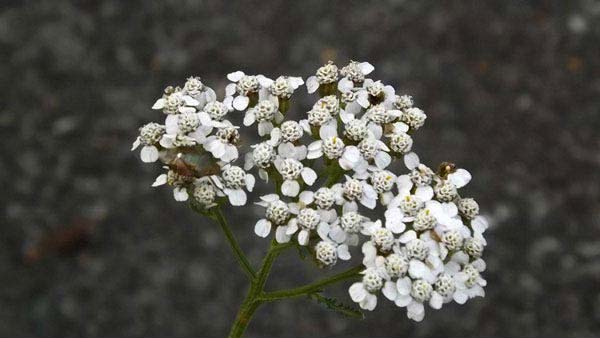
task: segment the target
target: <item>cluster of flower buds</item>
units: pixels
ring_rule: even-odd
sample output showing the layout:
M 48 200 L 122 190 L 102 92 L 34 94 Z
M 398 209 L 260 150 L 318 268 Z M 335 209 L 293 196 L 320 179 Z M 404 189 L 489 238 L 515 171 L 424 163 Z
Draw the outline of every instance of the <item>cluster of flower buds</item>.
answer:
M 294 242 L 311 250 L 319 267 L 331 267 L 341 260 L 350 260 L 352 247 L 362 246 L 363 279 L 349 287 L 350 297 L 363 309 L 374 310 L 379 293 L 400 307 L 406 307 L 408 317 L 417 321 L 423 320 L 426 303 L 435 310 L 452 301 L 462 304 L 470 298 L 484 295 L 485 280 L 479 275 L 486 267 L 481 257 L 486 243 L 483 235 L 488 223 L 479 213 L 479 207 L 475 199 L 462 197 L 459 192 L 471 179 L 469 172 L 450 163 L 442 163 L 436 171 L 427 167 L 412 150 L 414 133 L 425 124 L 426 116 L 407 95 L 398 95 L 393 87 L 367 77 L 375 69 L 369 62 L 351 62 L 340 69 L 330 61 L 305 81 L 308 93 L 318 92 L 319 98 L 299 120 L 288 119 L 292 96 L 304 82 L 301 77 L 281 76 L 273 80 L 262 75 L 247 75 L 240 71 L 228 74 L 229 83 L 224 99 L 218 102 L 214 91 L 203 84 L 199 78 L 189 78 L 183 87 L 168 88 L 153 107 L 166 115 L 164 124 L 150 123 L 142 127 L 133 149 L 142 146 L 141 159 L 145 162 L 161 161 L 166 171 L 155 180 L 154 186 L 165 184 L 172 185 L 176 201 L 191 200 L 207 209 L 228 202 L 236 207 L 247 203 L 246 191 L 252 191 L 255 183 L 254 171 L 262 181 L 274 184 L 275 193 L 262 196 L 256 204 L 264 207 L 264 215 L 253 229 L 259 237 L 268 237 L 272 232 L 278 243 Z M 237 120 L 246 127 L 256 126 L 260 141 L 246 149 L 242 165 L 234 165 L 240 156 L 240 133 L 231 120 Z M 401 160 L 407 169 L 407 174 L 397 175 L 388 169 L 395 160 Z M 377 219 L 367 217 L 378 210 L 384 217 Z

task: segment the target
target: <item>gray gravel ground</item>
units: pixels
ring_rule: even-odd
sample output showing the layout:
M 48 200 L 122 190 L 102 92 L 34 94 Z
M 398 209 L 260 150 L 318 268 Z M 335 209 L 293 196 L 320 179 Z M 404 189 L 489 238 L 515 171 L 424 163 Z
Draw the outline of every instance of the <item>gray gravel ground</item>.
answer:
M 347 319 L 301 299 L 262 307 L 248 332 L 248 337 L 477 336 L 600 336 L 600 6 L 600 2 L 589 0 L 559 1 L 305 1 L 87 1 L 3 1 L 0 13 L 0 169 L 2 220 L 0 242 L 0 336 L 177 336 L 224 336 L 245 291 L 245 283 L 217 228 L 174 201 L 167 189 L 152 190 L 149 186 L 159 168 L 142 165 L 129 148 L 140 124 L 160 117 L 149 109 L 164 85 L 181 83 L 188 75 L 199 75 L 215 88 L 223 88 L 225 73 L 239 69 L 273 76 L 283 73 L 307 76 L 330 57 L 344 64 L 348 59 L 367 60 L 376 65 L 376 75 L 414 98 L 428 114 L 427 126 L 416 136 L 416 149 L 429 164 L 451 159 L 470 170 L 475 177 L 468 190 L 492 221 L 486 258 L 488 262 L 486 298 L 428 313 L 424 323 L 413 324 L 395 306 L 384 304 L 362 321 Z M 294 285 L 319 275 L 319 271 L 290 254 L 277 267 L 270 284 L 273 288 Z M 268 243 L 252 235 L 252 225 L 245 218 L 253 209 L 231 210 L 235 230 L 254 262 L 258 262 Z M 77 248 L 51 244 L 64 238 L 76 239 Z M 344 286 L 332 292 L 347 299 Z

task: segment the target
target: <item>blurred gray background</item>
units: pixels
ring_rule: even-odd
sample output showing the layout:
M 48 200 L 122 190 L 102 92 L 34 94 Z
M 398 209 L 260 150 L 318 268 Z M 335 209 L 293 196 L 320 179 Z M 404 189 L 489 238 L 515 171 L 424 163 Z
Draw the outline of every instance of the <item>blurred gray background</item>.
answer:
M 273 77 L 282 74 L 309 76 L 328 58 L 344 64 L 350 59 L 367 60 L 377 67 L 374 76 L 413 96 L 428 115 L 426 126 L 416 136 L 415 149 L 428 164 L 452 159 L 475 176 L 466 193 L 477 198 L 493 225 L 487 235 L 487 297 L 429 312 L 424 322 L 416 324 L 405 318 L 405 311 L 385 302 L 361 321 L 344 318 L 302 298 L 261 307 L 248 332 L 248 337 L 477 336 L 600 336 L 600 1 L 531 1 L 265 1 L 6 1 L 0 5 L 0 157 L 1 206 L 0 255 L 0 336 L 128 336 L 224 336 L 245 292 L 245 281 L 217 228 L 172 199 L 169 189 L 150 189 L 159 167 L 143 165 L 129 149 L 139 125 L 162 117 L 149 109 L 166 84 L 182 84 L 187 76 L 197 75 L 222 94 L 226 73 L 240 69 Z M 279 262 L 269 283 L 271 289 L 307 282 L 323 273 L 290 253 Z M 252 208 L 230 210 L 235 230 L 255 263 L 260 259 L 268 242 L 253 235 Z M 347 283 L 329 293 L 347 301 Z

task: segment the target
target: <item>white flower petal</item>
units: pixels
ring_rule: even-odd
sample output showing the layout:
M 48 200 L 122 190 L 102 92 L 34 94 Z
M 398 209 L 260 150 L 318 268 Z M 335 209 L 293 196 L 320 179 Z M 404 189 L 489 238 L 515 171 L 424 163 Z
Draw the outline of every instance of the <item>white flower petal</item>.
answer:
M 362 302 L 360 302 L 359 306 L 363 309 L 370 311 L 372 311 L 376 308 L 377 302 L 377 297 L 374 295 L 369 293 Z
M 229 104 L 232 104 L 232 100 L 233 100 L 232 96 L 236 93 L 236 85 L 235 83 L 231 83 L 226 86 L 225 91 L 227 97 L 224 101 L 224 104 L 226 100 L 227 102 L 227 106 L 229 106 Z M 231 99 L 231 103 L 230 101 Z
M 416 232 L 414 230 L 410 230 L 408 231 L 407 231 L 398 238 L 398 241 L 401 243 L 405 244 L 417 238 Z
M 457 169 L 455 172 L 448 175 L 448 180 L 456 186 L 456 188 L 460 188 L 463 187 L 469 183 L 472 177 L 470 173 L 467 170 L 463 169 Z
M 483 233 L 488 227 L 489 226 L 487 221 L 485 217 L 481 216 L 476 216 L 471 222 L 471 226 L 475 232 L 479 233 Z
M 413 185 L 412 181 L 408 175 L 400 175 L 402 176 L 398 176 L 397 181 L 398 188 L 400 197 L 404 195 L 410 194 L 410 190 L 412 189 Z
M 354 302 L 360 302 L 365 299 L 368 293 L 365 289 L 363 284 L 361 283 L 355 283 L 353 284 L 352 284 L 348 291 L 351 298 Z
M 299 228 L 297 224 L 297 219 L 292 219 L 294 220 L 290 221 L 287 227 L 286 231 L 286 235 L 288 235 L 290 236 L 297 232 Z
M 247 196 L 245 192 L 241 189 L 233 189 L 231 190 L 230 190 L 228 195 L 229 201 L 233 206 L 241 206 L 245 205 L 247 200 Z
M 417 168 L 420 163 L 420 162 L 419 158 L 417 154 L 413 152 L 410 152 L 404 156 L 404 163 L 406 167 L 410 170 Z
M 485 271 L 486 267 L 486 264 L 484 260 L 480 258 L 478 259 L 477 259 L 471 263 L 479 272 L 481 272 Z
M 307 205 L 311 204 L 314 200 L 314 193 L 311 191 L 303 191 L 299 196 L 299 201 L 300 201 L 306 205 Z
M 244 117 L 243 121 L 243 125 L 245 126 L 249 126 L 253 124 L 256 120 L 256 116 L 255 115 L 254 110 L 250 109 L 252 110 L 247 111 Z
M 285 226 L 278 226 L 275 233 L 275 238 L 278 243 L 286 243 L 290 241 L 291 238 L 292 237 L 286 234 L 287 227 Z
M 158 149 L 154 146 L 145 146 L 141 149 L 140 156 L 141 160 L 146 163 L 150 163 L 155 162 L 157 161 L 159 157 L 159 153 Z
M 165 126 L 167 135 L 168 134 L 177 134 L 178 130 L 178 125 L 179 115 L 170 114 L 166 117 L 165 122 Z
M 456 290 L 453 296 L 454 301 L 459 304 L 463 304 L 468 300 L 468 296 L 465 292 L 461 290 Z
M 384 169 L 390 165 L 392 159 L 390 155 L 387 153 L 383 151 L 379 151 L 376 155 L 374 160 L 377 167 L 381 169 Z
M 322 126 L 321 127 L 319 131 L 319 136 L 323 139 L 327 139 L 332 137 L 337 136 L 337 126 L 335 123 L 329 124 L 329 123 Z M 334 121 L 336 120 L 331 120 Z
M 342 93 L 350 91 L 354 86 L 353 82 L 347 78 L 345 77 L 338 82 L 338 90 Z
M 131 150 L 132 151 L 138 148 L 141 144 L 140 137 L 137 137 L 135 141 L 133 142 Z
M 312 169 L 308 167 L 306 167 L 301 171 L 301 175 L 303 179 L 303 180 L 306 184 L 310 186 L 311 185 L 316 181 L 317 177 L 317 176 L 316 172 Z
M 268 236 L 271 230 L 271 222 L 265 219 L 260 219 L 256 224 L 254 230 L 255 233 L 260 237 L 264 238 Z
M 251 174 L 246 174 L 245 181 L 246 187 L 249 192 L 252 192 L 253 189 L 255 184 L 255 177 Z
M 347 235 L 345 231 L 340 227 L 338 226 L 334 226 L 329 233 L 329 237 L 334 241 L 337 243 L 343 243 L 346 239 Z
M 288 82 L 292 87 L 294 90 L 304 84 L 304 82 L 302 78 L 300 77 L 288 77 Z
M 430 200 L 433 198 L 434 194 L 433 188 L 430 186 L 418 186 L 415 191 L 415 195 L 421 202 L 425 202 Z
M 309 242 L 309 232 L 306 230 L 301 230 L 298 235 L 298 243 L 303 246 L 306 246 Z
M 375 198 L 369 198 L 366 193 L 365 195 L 364 192 L 360 200 L 361 204 L 366 207 L 370 209 L 374 209 L 376 207 L 377 201 Z
M 409 295 L 411 291 L 412 285 L 411 279 L 409 277 L 405 277 L 397 280 L 396 285 L 397 290 L 399 295 Z
M 258 75 L 257 78 L 259 82 L 259 83 L 262 87 L 267 88 L 271 86 L 273 82 L 273 80 L 264 76 L 265 75 Z
M 237 110 L 241 111 L 247 108 L 247 107 L 249 103 L 249 98 L 246 96 L 244 96 L 240 95 L 235 98 L 233 102 L 233 107 Z
M 227 79 L 233 82 L 238 82 L 241 78 L 245 76 L 245 73 L 241 71 L 238 71 L 234 72 L 227 74 Z
M 186 105 L 190 106 L 194 106 L 194 107 L 199 105 L 199 102 L 195 99 L 190 96 L 186 95 L 182 97 Z
M 391 281 L 386 281 L 382 290 L 383 295 L 390 300 L 393 301 L 397 298 L 398 294 L 397 288 L 395 283 Z
M 306 84 L 307 89 L 308 93 L 313 93 L 318 89 L 319 85 L 318 81 L 316 77 L 317 76 L 312 76 L 307 79 Z
M 298 195 L 300 188 L 300 186 L 298 182 L 293 180 L 285 180 L 282 185 L 281 190 L 284 196 L 294 197 Z
M 358 97 L 356 101 L 360 106 L 364 108 L 368 108 L 370 104 L 368 98 L 368 94 L 365 92 L 367 91 L 362 91 L 358 93 Z
M 396 306 L 401 307 L 405 307 L 412 302 L 412 297 L 409 295 L 398 295 L 395 301 Z
M 431 296 L 430 301 L 429 299 L 429 304 L 432 308 L 437 309 L 441 309 L 441 308 L 443 304 L 443 298 L 439 293 L 434 291 Z
M 152 185 L 152 187 L 155 187 L 166 184 L 167 182 L 167 174 L 162 174 L 158 176 Z
M 272 122 L 266 121 L 261 121 L 258 125 L 258 132 L 259 136 L 264 136 L 269 134 L 273 128 L 273 126 Z
M 175 187 L 173 191 L 174 198 L 175 200 L 180 202 L 187 201 L 188 197 L 188 193 L 185 187 Z
M 374 70 L 374 66 L 368 62 L 361 62 L 359 65 L 359 67 L 364 75 L 368 75 L 369 74 Z
M 156 110 L 159 109 L 163 109 L 165 105 L 166 100 L 164 98 L 160 98 L 153 104 L 152 109 Z
M 331 230 L 331 229 L 328 223 L 322 222 L 318 225 L 317 229 L 317 233 L 321 239 L 326 241 L 329 240 L 329 233 Z
M 347 260 L 351 259 L 351 257 L 348 246 L 344 244 L 340 245 L 339 245 L 337 249 L 338 257 L 342 260 Z
M 418 322 L 422 320 L 424 317 L 424 313 L 425 313 L 423 304 L 418 302 L 412 301 L 407 307 L 407 317 L 414 320 Z

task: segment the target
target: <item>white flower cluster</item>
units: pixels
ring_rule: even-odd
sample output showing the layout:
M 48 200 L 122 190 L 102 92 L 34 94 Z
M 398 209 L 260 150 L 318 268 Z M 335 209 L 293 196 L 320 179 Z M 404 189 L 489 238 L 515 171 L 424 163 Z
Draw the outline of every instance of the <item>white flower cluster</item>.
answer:
M 152 108 L 163 112 L 166 116 L 163 125 L 152 122 L 141 127 L 140 134 L 133 144 L 132 151 L 142 145 L 141 156 L 142 161 L 150 163 L 160 160 L 165 164 L 164 168 L 166 172 L 158 176 L 152 186 L 158 186 L 167 184 L 173 187 L 174 197 L 176 201 L 188 201 L 190 194 L 199 203 L 206 207 L 216 206 L 217 198 L 227 196 L 231 204 L 238 206 L 246 204 L 247 198 L 245 191 L 253 191 L 255 177 L 237 166 L 230 164 L 240 156 L 238 152 L 240 137 L 238 127 L 226 118 L 233 109 L 234 98 L 228 97 L 221 101 L 217 101 L 215 92 L 203 84 L 198 77 L 189 77 L 183 87 L 167 87 L 162 97 L 156 101 Z
M 470 298 L 484 295 L 485 280 L 479 275 L 486 267 L 481 257 L 486 243 L 483 235 L 488 223 L 479 213 L 479 205 L 471 198 L 462 198 L 458 191 L 470 181 L 472 175 L 450 163 L 443 163 L 436 172 L 423 164 L 412 150 L 414 133 L 425 124 L 426 116 L 407 95 L 398 95 L 393 87 L 367 77 L 375 68 L 367 62 L 351 62 L 340 69 L 330 61 L 305 81 L 309 93 L 318 92 L 320 97 L 300 121 L 286 119 L 292 96 L 304 82 L 300 77 L 280 76 L 274 80 L 262 75 L 247 75 L 240 71 L 228 74 L 229 83 L 224 100 L 218 102 L 214 91 L 202 84 L 198 78 L 189 78 L 183 88 L 169 87 L 153 107 L 166 113 L 165 125 L 150 123 L 142 127 L 133 148 L 142 145 L 141 158 L 145 163 L 160 160 L 165 164 L 166 173 L 159 176 L 154 185 L 168 184 L 174 187 L 175 200 L 183 201 L 192 195 L 193 200 L 208 208 L 220 204 L 225 196 L 236 207 L 247 202 L 245 190 L 252 191 L 256 180 L 250 171 L 255 170 L 261 179 L 274 184 L 277 193 L 262 196 L 257 204 L 264 207 L 264 216 L 255 224 L 254 231 L 261 238 L 273 233 L 278 243 L 294 241 L 312 251 L 318 266 L 327 267 L 351 258 L 350 248 L 361 245 L 364 269 L 361 280 L 349 288 L 350 297 L 363 309 L 374 310 L 379 292 L 400 307 L 406 307 L 409 319 L 423 320 L 426 304 L 437 310 L 450 301 L 463 303 Z M 240 135 L 238 127 L 225 117 L 238 118 L 245 127 L 256 126 L 260 140 L 245 153 L 243 168 L 234 164 L 239 155 Z M 391 171 L 390 164 L 400 158 L 408 170 L 407 174 L 397 175 Z M 384 219 L 371 219 L 369 210 L 381 211 Z

